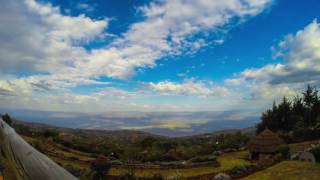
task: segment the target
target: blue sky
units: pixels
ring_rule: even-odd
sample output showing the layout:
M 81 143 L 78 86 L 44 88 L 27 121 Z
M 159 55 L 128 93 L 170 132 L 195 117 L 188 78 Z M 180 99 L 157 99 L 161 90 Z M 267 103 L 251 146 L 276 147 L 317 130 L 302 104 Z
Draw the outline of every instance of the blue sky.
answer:
M 226 111 L 245 112 L 232 119 L 244 119 L 260 113 L 274 101 L 286 96 L 293 97 L 308 84 L 318 86 L 320 82 L 320 29 L 319 25 L 320 11 L 320 3 L 316 0 L 297 1 L 287 0 L 227 0 L 223 1 L 205 0 L 99 0 L 95 1 L 57 0 L 14 0 L 2 2 L 0 9 L 0 80 L 0 108 L 69 112 L 104 113 L 115 111 L 173 112 Z M 172 124 L 181 125 L 180 121 Z

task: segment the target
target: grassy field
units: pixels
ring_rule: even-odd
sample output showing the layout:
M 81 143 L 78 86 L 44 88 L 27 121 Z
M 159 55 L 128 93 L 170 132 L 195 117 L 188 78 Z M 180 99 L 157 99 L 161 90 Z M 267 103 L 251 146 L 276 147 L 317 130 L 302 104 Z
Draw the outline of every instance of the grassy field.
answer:
M 285 161 L 259 172 L 253 174 L 245 178 L 242 179 L 245 180 L 295 180 L 319 180 L 320 178 L 320 164 L 313 164 L 308 162 L 294 161 Z
M 189 177 L 201 175 L 221 172 L 230 170 L 235 167 L 238 166 L 248 165 L 251 163 L 244 159 L 248 156 L 248 151 L 240 151 L 242 152 L 237 152 L 224 154 L 218 157 L 217 161 L 218 160 L 221 165 L 222 166 L 217 167 L 211 166 L 206 166 L 194 168 L 182 169 L 161 169 L 163 170 L 155 169 L 136 169 L 135 174 L 136 176 L 141 177 L 151 177 L 155 175 L 156 174 L 160 174 L 164 177 Z M 74 161 L 71 161 L 60 158 L 59 157 L 49 156 L 51 159 L 55 161 L 64 166 L 71 165 L 78 168 L 82 169 L 89 168 L 89 164 L 80 164 Z M 113 168 L 109 171 L 109 175 L 120 175 L 125 173 L 128 171 L 124 168 Z
M 2 164 L 5 168 L 2 175 L 3 175 L 3 176 L 4 177 L 9 180 L 16 180 L 20 179 L 16 176 L 16 172 L 13 167 L 14 167 L 8 160 L 2 159 L 1 162 Z M 1 179 L 0 177 L 0 180 L 1 180 Z M 2 176 L 0 176 L 1 177 L 2 177 Z
M 218 162 L 222 165 L 218 167 L 208 166 L 194 168 L 182 169 L 168 169 L 164 170 L 144 169 L 136 170 L 136 174 L 135 175 L 139 177 L 151 177 L 156 174 L 160 174 L 164 177 L 189 177 L 207 174 L 216 173 L 230 170 L 235 167 L 238 166 L 249 165 L 250 163 L 244 158 L 248 157 L 248 152 L 246 151 L 240 151 L 242 152 L 237 152 L 224 154 L 218 157 Z M 110 172 L 110 175 L 119 175 L 126 172 L 126 170 L 124 169 L 116 168 L 118 169 L 113 168 Z

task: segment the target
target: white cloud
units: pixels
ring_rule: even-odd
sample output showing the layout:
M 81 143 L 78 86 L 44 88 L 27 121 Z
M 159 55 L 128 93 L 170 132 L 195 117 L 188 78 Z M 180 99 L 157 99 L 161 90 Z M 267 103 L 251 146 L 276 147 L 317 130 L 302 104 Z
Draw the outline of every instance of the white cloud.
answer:
M 142 67 L 150 67 L 155 66 L 156 61 L 165 56 L 172 55 L 177 55 L 183 53 L 193 52 L 208 44 L 201 39 L 193 40 L 192 36 L 201 33 L 213 33 L 222 30 L 223 26 L 231 22 L 233 18 L 239 18 L 244 20 L 248 17 L 256 15 L 266 8 L 271 2 L 271 0 L 254 1 L 252 0 L 240 1 L 236 0 L 220 1 L 205 0 L 193 1 L 178 0 L 176 1 L 163 1 L 156 3 L 151 3 L 150 5 L 142 7 L 141 10 L 145 17 L 144 21 L 132 25 L 128 32 L 125 33 L 122 38 L 116 40 L 113 44 L 115 48 L 112 52 L 108 49 L 99 53 L 117 53 L 117 63 L 113 61 L 108 63 L 117 67 L 117 74 L 112 71 L 109 75 L 117 77 L 132 75 L 135 68 Z M 220 39 L 218 42 L 222 42 Z
M 277 57 L 283 58 L 283 63 L 273 64 L 267 65 L 261 68 L 255 69 L 248 69 L 239 74 L 236 78 L 226 80 L 227 83 L 232 84 L 238 84 L 242 82 L 249 81 L 262 82 L 267 83 L 272 85 L 281 84 L 308 83 L 319 83 L 320 75 L 320 24 L 315 20 L 308 25 L 302 30 L 293 35 L 292 34 L 285 37 L 284 40 L 279 43 L 278 46 L 273 48 L 273 50 Z
M 93 12 L 95 10 L 96 4 L 93 5 L 91 4 L 81 2 L 77 4 L 77 8 L 80 10 L 82 10 L 86 12 Z
M 159 1 L 140 8 L 140 11 L 144 17 L 143 21 L 132 24 L 127 32 L 114 39 L 114 41 L 104 47 L 90 50 L 85 49 L 85 45 L 97 40 L 104 40 L 107 35 L 108 19 L 99 20 L 90 18 L 83 14 L 76 16 L 64 15 L 59 8 L 33 0 L 12 0 L 2 2 L 0 9 L 0 62 L 0 71 L 6 74 L 32 74 L 25 77 L 18 76 L 7 79 L 2 78 L 0 82 L 0 97 L 7 99 L 2 105 L 12 104 L 12 106 L 27 107 L 31 101 L 34 107 L 53 109 L 84 109 L 80 103 L 96 105 L 104 109 L 113 105 L 120 109 L 124 108 L 115 100 L 107 103 L 103 101 L 113 95 L 118 96 L 122 99 L 129 99 L 145 92 L 129 92 L 122 90 L 109 88 L 95 94 L 85 95 L 71 94 L 70 89 L 81 85 L 100 84 L 109 84 L 95 80 L 103 76 L 122 79 L 132 77 L 135 73 L 137 68 L 152 67 L 156 66 L 158 60 L 165 56 L 178 55 L 184 53 L 192 53 L 209 43 L 223 43 L 223 39 L 206 41 L 202 38 L 195 39 L 196 35 L 206 36 L 228 30 L 231 26 L 225 26 L 236 24 L 256 15 L 269 6 L 272 0 L 227 0 L 223 1 L 201 0 L 195 1 L 191 0 Z M 227 89 L 200 81 L 190 80 L 179 84 L 170 82 L 151 83 L 147 86 L 157 92 L 191 96 L 225 96 L 229 93 Z M 127 101 L 126 107 L 143 108 L 155 108 L 147 104 Z M 46 101 L 53 104 L 45 104 L 41 101 Z M 241 21 L 232 22 L 236 19 Z M 11 99 L 18 95 L 15 100 Z M 11 95 L 6 97 L 2 95 Z
M 14 0 L 2 2 L 0 9 L 1 24 L 0 31 L 0 54 L 1 71 L 10 72 L 30 72 L 30 71 L 55 73 L 61 69 L 65 69 L 75 61 L 86 54 L 86 50 L 79 45 L 100 37 L 104 36 L 104 31 L 108 24 L 108 20 L 94 20 L 89 18 L 84 15 L 74 16 L 68 16 L 62 15 L 58 7 L 54 7 L 49 4 L 41 4 L 33 0 L 25 0 L 23 1 Z
M 203 32 L 216 31 L 231 22 L 232 18 L 237 17 L 241 19 L 258 14 L 269 4 L 271 0 L 256 1 L 252 0 L 241 1 L 237 0 L 219 1 L 204 0 L 198 1 L 163 1 L 140 8 L 145 17 L 144 21 L 133 24 L 128 31 L 106 48 L 95 49 L 88 53 L 81 45 L 97 38 L 104 38 L 108 20 L 94 20 L 84 15 L 74 16 L 62 15 L 59 8 L 48 4 L 41 4 L 33 0 L 24 0 L 22 4 L 15 0 L 4 2 L 1 11 L 1 21 L 0 38 L 7 38 L 9 44 L 1 43 L 1 51 L 0 62 L 5 64 L 2 69 L 8 71 L 33 70 L 53 74 L 58 73 L 67 76 L 71 73 L 75 76 L 90 78 L 102 76 L 107 76 L 117 78 L 126 78 L 133 75 L 136 68 L 155 66 L 155 61 L 164 56 L 181 53 L 185 50 L 195 51 L 206 44 L 203 40 L 193 41 L 189 39 L 192 35 Z
M 204 97 L 215 96 L 222 97 L 227 96 L 231 94 L 230 91 L 223 87 L 218 86 L 214 85 L 211 81 L 206 83 L 202 81 L 197 81 L 192 79 L 188 79 L 181 83 L 172 82 L 168 81 L 164 81 L 157 83 L 149 83 L 145 84 L 146 88 L 154 91 L 161 95 L 173 95 L 194 96 L 199 96 Z
M 298 92 L 305 88 L 308 83 L 316 85 L 320 85 L 320 24 L 315 20 L 302 30 L 299 31 L 295 34 L 291 34 L 285 37 L 277 46 L 272 48 L 274 53 L 277 58 L 282 58 L 283 60 L 281 63 L 265 65 L 264 67 L 253 69 L 246 69 L 235 77 L 230 79 L 225 80 L 225 82 L 228 86 L 239 87 L 243 87 L 247 91 L 252 103 L 262 105 L 269 104 L 273 100 L 277 100 L 285 96 L 293 97 L 298 94 Z M 250 101 L 244 101 L 249 104 Z

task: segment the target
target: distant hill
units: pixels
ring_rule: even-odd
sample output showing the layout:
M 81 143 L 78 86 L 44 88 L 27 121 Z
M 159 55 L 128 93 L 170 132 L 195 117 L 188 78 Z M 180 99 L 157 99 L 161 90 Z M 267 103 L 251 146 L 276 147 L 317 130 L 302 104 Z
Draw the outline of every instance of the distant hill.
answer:
M 61 133 L 66 133 L 71 134 L 75 136 L 84 136 L 96 139 L 108 139 L 114 141 L 118 141 L 131 143 L 136 141 L 147 137 L 164 138 L 171 138 L 167 136 L 162 136 L 142 131 L 132 130 L 121 130 L 87 129 L 78 129 L 59 127 L 46 124 L 42 123 L 27 122 L 14 119 L 13 122 L 18 125 L 23 125 L 33 129 L 34 131 L 55 130 Z M 242 133 L 250 135 L 254 135 L 256 128 L 252 127 L 247 128 L 239 129 L 228 129 L 216 131 L 209 133 L 207 133 L 196 135 L 177 137 L 175 138 L 184 138 L 182 139 L 190 138 L 194 139 L 195 138 L 202 138 L 215 136 L 221 134 L 232 134 L 240 131 Z
M 13 117 L 26 122 L 46 123 L 46 124 L 60 127 L 80 129 L 94 129 L 117 130 L 121 130 L 125 129 L 142 131 L 163 136 L 176 137 L 189 136 L 214 132 L 229 129 L 241 129 L 254 126 L 258 123 L 260 114 L 259 112 L 228 111 L 180 112 L 109 112 L 93 114 L 74 112 L 37 111 L 33 110 L 20 110 L 0 109 L 0 112 L 7 112 Z
M 64 133 L 71 134 L 75 136 L 85 136 L 91 138 L 98 139 L 96 140 L 103 139 L 108 139 L 113 141 L 130 142 L 134 142 L 137 140 L 142 139 L 146 137 L 161 137 L 161 136 L 141 131 L 131 130 L 110 130 L 88 129 L 76 129 L 60 127 L 50 125 L 42 123 L 39 123 L 27 122 L 14 119 L 13 122 L 17 125 L 23 125 L 28 127 L 34 130 L 34 131 L 55 130 L 59 132 L 60 133 Z

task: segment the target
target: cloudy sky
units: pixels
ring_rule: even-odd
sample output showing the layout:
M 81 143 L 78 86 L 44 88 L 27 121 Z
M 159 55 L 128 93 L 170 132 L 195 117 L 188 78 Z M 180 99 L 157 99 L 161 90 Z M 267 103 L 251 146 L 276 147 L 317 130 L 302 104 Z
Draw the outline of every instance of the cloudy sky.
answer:
M 320 85 L 320 21 L 320 2 L 316 0 L 295 1 L 289 0 L 118 0 L 0 0 L 0 108 L 71 112 L 103 113 L 113 111 L 144 111 L 149 112 L 160 111 L 169 112 L 226 111 L 260 112 L 284 95 L 293 96 L 308 84 Z

